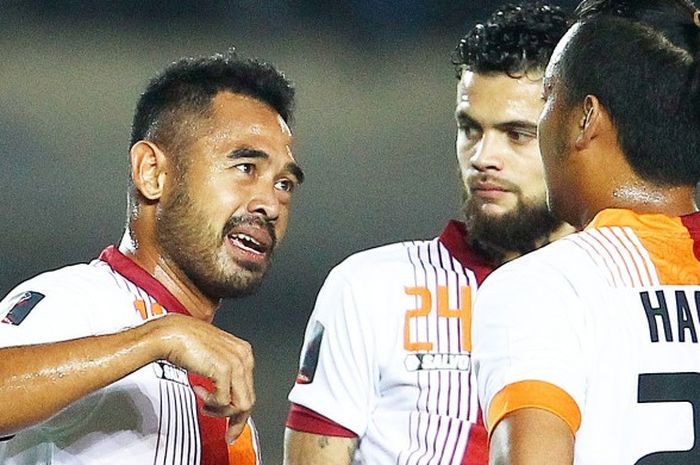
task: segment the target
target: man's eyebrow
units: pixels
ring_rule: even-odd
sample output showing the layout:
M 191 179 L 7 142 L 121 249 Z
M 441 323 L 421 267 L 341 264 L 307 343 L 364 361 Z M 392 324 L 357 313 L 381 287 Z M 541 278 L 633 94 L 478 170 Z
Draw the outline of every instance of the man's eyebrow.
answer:
M 285 167 L 286 170 L 291 174 L 297 178 L 299 184 L 302 184 L 304 182 L 305 176 L 303 171 L 299 165 L 293 162 L 289 162 Z
M 248 148 L 241 148 L 235 150 L 228 154 L 228 158 L 233 160 L 245 158 L 258 159 L 262 159 L 266 160 L 270 158 L 270 155 L 266 152 L 260 150 Z M 290 162 L 285 165 L 284 169 L 297 178 L 299 184 L 303 183 L 305 176 L 303 171 L 297 163 L 293 162 Z
M 241 148 L 235 150 L 228 154 L 229 159 L 249 158 L 258 159 L 268 159 L 271 157 L 266 152 L 259 150 L 248 148 Z
M 513 121 L 507 121 L 495 124 L 494 127 L 500 130 L 521 130 L 537 132 L 537 123 L 535 122 L 524 120 L 515 120 Z
M 474 128 L 482 129 L 482 125 L 480 124 L 474 119 L 465 112 L 458 110 L 455 113 L 455 118 L 457 122 L 463 125 L 467 125 Z

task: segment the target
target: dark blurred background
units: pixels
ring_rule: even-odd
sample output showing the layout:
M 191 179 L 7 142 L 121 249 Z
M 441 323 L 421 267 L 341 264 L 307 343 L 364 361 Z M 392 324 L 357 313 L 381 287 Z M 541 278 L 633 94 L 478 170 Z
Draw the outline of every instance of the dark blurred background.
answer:
M 274 267 L 257 296 L 226 303 L 215 320 L 222 327 L 251 342 L 256 352 L 258 405 L 254 414 L 262 437 L 265 463 L 281 463 L 283 431 L 287 406 L 286 396 L 294 380 L 304 328 L 317 292 L 330 268 L 357 250 L 403 239 L 430 238 L 438 234 L 448 219 L 460 216 L 460 185 L 454 151 L 455 125 L 453 118 L 456 78 L 449 56 L 467 28 L 501 3 L 477 0 L 349 0 L 334 2 L 315 0 L 166 1 L 108 0 L 24 1 L 0 0 L 0 294 L 5 295 L 14 285 L 42 271 L 94 258 L 105 245 L 118 242 L 124 225 L 128 143 L 133 106 L 146 81 L 168 63 L 184 55 L 209 54 L 235 46 L 240 53 L 273 62 L 297 85 L 296 154 L 307 174 L 307 181 L 296 196 L 288 235 L 277 254 Z M 573 0 L 558 3 L 571 9 Z

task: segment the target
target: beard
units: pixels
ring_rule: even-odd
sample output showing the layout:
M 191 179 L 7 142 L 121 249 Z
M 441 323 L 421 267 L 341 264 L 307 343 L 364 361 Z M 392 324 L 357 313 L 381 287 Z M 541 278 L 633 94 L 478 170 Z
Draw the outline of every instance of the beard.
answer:
M 217 231 L 209 222 L 206 214 L 200 209 L 187 192 L 184 183 L 178 183 L 177 189 L 169 200 L 160 208 L 156 224 L 156 237 L 168 259 L 206 296 L 213 299 L 232 298 L 250 295 L 258 289 L 270 264 L 269 254 L 265 263 L 261 264 L 234 260 L 227 251 L 224 243 L 229 233 L 236 227 L 243 224 L 252 224 L 266 229 L 272 240 L 269 252 L 270 255 L 276 243 L 275 231 L 270 222 L 253 215 L 232 216 L 224 226 L 222 231 Z
M 504 263 L 508 254 L 514 252 L 522 255 L 530 252 L 548 243 L 550 234 L 556 230 L 562 223 L 550 213 L 544 198 L 540 201 L 524 201 L 520 190 L 512 190 L 517 196 L 517 204 L 509 211 L 499 215 L 486 214 L 481 208 L 481 203 L 465 191 L 463 207 L 468 235 L 467 240 L 471 247 L 483 254 L 496 265 Z

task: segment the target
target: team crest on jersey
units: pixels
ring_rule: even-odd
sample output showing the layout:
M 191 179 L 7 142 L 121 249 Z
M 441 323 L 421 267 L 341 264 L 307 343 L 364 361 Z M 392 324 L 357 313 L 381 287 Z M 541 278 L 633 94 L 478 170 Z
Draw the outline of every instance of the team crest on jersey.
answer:
M 16 325 L 20 325 L 33 309 L 46 295 L 33 291 L 27 291 L 15 297 L 10 303 L 10 311 L 2 318 L 2 323 Z
M 155 373 L 158 378 L 170 381 L 187 386 L 189 382 L 187 371 L 181 368 L 164 361 L 160 360 L 154 363 L 153 365 Z
M 471 358 L 470 354 L 458 353 L 459 354 L 447 353 L 414 353 L 406 356 L 404 364 L 406 369 L 410 372 L 432 370 L 443 370 L 464 371 L 468 372 L 471 368 Z
M 304 349 L 304 353 L 299 371 L 296 380 L 296 384 L 309 384 L 313 381 L 318 362 L 320 347 L 325 329 L 321 323 L 316 320 L 311 337 L 309 341 Z

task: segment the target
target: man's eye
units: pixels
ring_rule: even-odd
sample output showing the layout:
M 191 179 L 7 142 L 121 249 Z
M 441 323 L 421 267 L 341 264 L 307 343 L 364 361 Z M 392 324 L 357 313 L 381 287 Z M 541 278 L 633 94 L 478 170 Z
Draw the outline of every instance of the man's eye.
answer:
M 275 187 L 279 190 L 290 193 L 294 191 L 296 187 L 296 185 L 292 180 L 286 179 L 282 179 L 278 181 L 277 181 L 275 185 Z
M 533 133 L 521 131 L 509 131 L 508 136 L 510 140 L 514 142 L 523 144 L 531 141 L 536 139 L 536 133 Z
M 470 140 L 477 139 L 479 136 L 479 130 L 476 128 L 472 126 L 466 125 L 459 125 L 458 127 L 460 132 L 468 139 Z
M 235 165 L 236 169 L 244 173 L 249 174 L 247 173 L 252 173 L 254 169 L 254 165 L 251 163 L 242 163 L 240 164 Z

